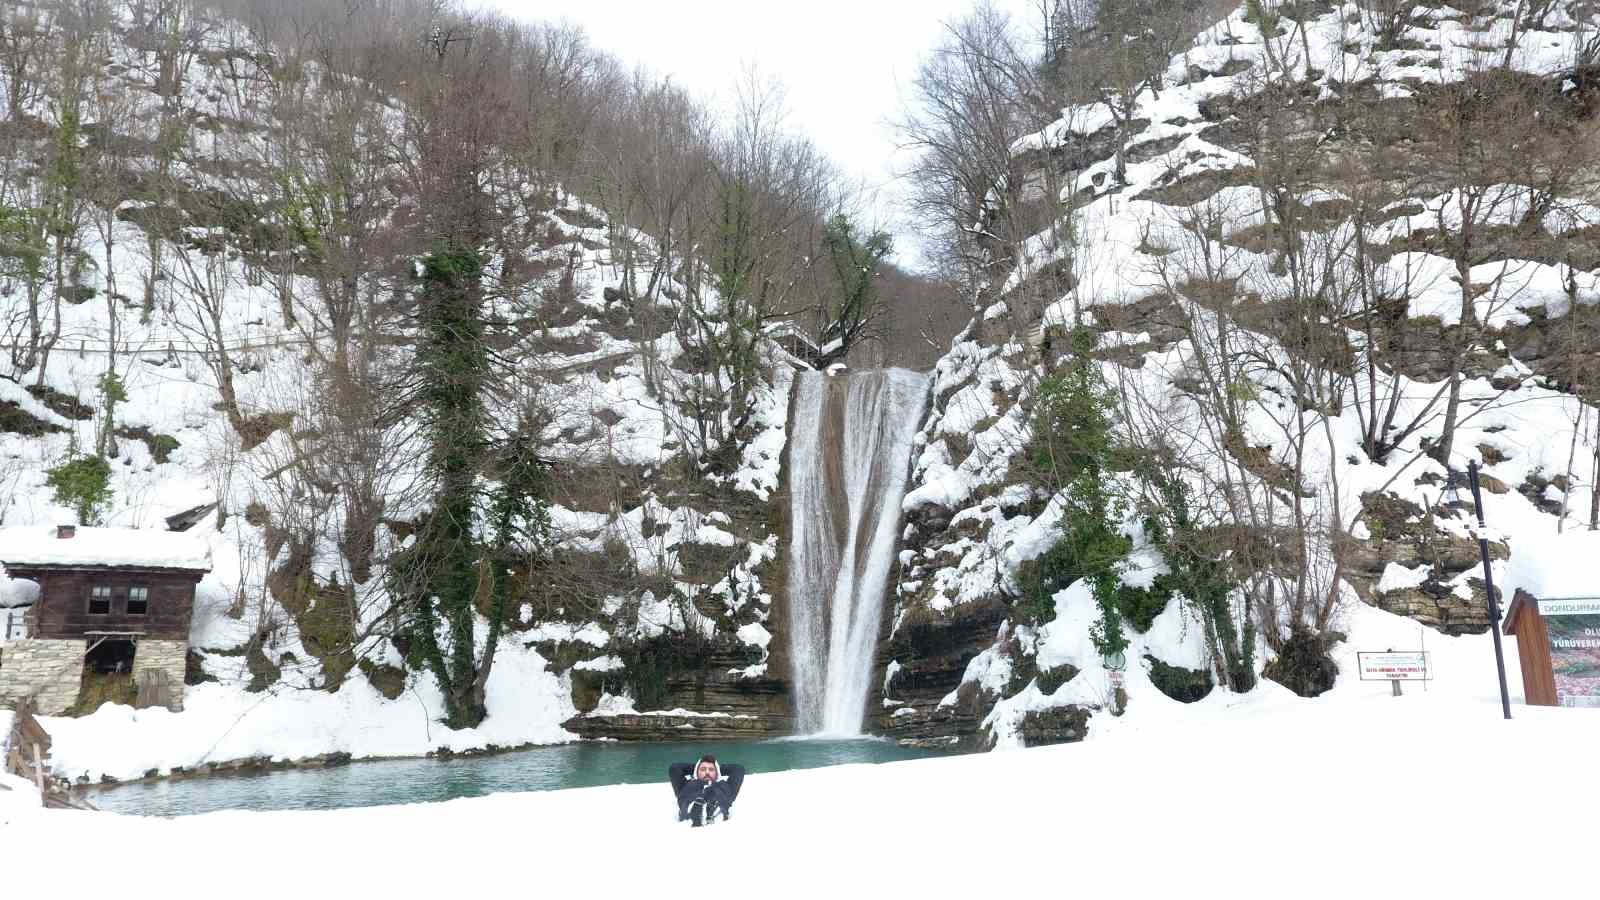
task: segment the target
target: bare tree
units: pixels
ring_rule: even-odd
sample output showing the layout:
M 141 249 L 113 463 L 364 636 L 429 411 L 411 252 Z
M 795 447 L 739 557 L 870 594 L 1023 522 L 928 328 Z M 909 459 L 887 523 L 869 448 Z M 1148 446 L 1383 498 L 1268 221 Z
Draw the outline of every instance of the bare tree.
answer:
M 596 131 L 593 156 L 596 202 L 608 211 L 609 242 L 620 277 L 620 298 L 634 314 L 647 387 L 655 394 L 660 376 L 657 343 L 675 316 L 662 311 L 683 299 L 683 276 L 690 259 L 698 255 L 693 245 L 694 205 L 707 189 L 714 169 L 709 149 L 713 129 L 708 112 L 678 86 L 637 73 L 620 92 L 618 122 L 611 128 Z
M 1527 264 L 1510 260 L 1500 248 L 1541 240 L 1544 219 L 1561 198 L 1574 192 L 1585 170 L 1589 143 L 1559 95 L 1549 92 L 1540 81 L 1502 66 L 1480 65 L 1465 72 L 1463 78 L 1419 94 L 1415 107 L 1425 122 L 1423 152 L 1416 155 L 1407 179 L 1414 189 L 1430 190 L 1437 195 L 1427 206 L 1434 223 L 1427 244 L 1452 263 L 1459 294 L 1458 326 L 1444 330 L 1441 365 L 1448 381 L 1441 434 L 1432 455 L 1450 467 L 1461 419 L 1462 387 L 1468 357 L 1495 316 L 1509 306 L 1524 289 L 1520 275 Z
M 168 196 L 174 195 L 180 187 L 174 167 L 185 144 L 183 89 L 208 30 L 201 18 L 197 0 L 153 0 L 141 24 L 146 36 L 144 58 L 146 77 L 161 100 L 155 128 L 153 167 L 148 176 L 152 189 Z M 182 224 L 178 213 L 167 205 L 157 205 L 151 208 L 145 221 L 147 266 L 143 288 L 144 319 L 152 317 L 157 299 L 158 283 L 164 274 L 162 253 L 165 243 Z
M 4 94 L 6 102 L 6 121 L 15 126 L 34 113 L 33 107 L 42 95 L 44 82 L 39 72 L 49 49 L 49 30 L 36 9 L 25 9 L 13 7 L 0 18 L 0 78 L 4 78 Z
M 696 455 L 707 464 L 715 451 L 731 462 L 754 411 L 755 392 L 763 377 L 763 348 L 770 323 L 805 312 L 812 304 L 807 276 L 816 261 L 824 214 L 836 200 L 836 174 L 810 141 L 792 136 L 782 128 L 783 110 L 780 93 L 751 74 L 741 87 L 737 112 L 715 145 L 713 179 L 691 212 L 694 243 L 701 253 L 684 267 L 686 295 L 675 324 L 678 340 L 694 357 L 691 371 L 664 370 L 674 383 L 673 396 L 689 413 Z
M 964 284 L 970 293 L 1009 265 L 1026 239 L 1056 219 L 1054 192 L 1027 183 L 1028 158 L 1013 152 L 1013 145 L 1022 136 L 1038 132 L 1059 115 L 1059 105 L 1046 89 L 1007 17 L 988 4 L 981 4 L 964 18 L 946 25 L 942 41 L 923 62 L 914 81 L 915 101 L 898 125 L 904 143 L 918 155 L 910 173 L 915 187 L 911 206 L 934 231 L 925 251 L 946 278 Z

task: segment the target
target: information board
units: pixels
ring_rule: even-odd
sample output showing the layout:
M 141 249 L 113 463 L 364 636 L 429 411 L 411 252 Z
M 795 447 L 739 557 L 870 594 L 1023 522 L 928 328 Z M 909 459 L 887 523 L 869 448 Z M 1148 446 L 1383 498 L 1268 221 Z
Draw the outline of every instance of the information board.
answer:
M 1357 652 L 1360 680 L 1403 681 L 1431 680 L 1427 654 L 1423 651 Z
M 1540 600 L 1537 609 L 1545 622 L 1550 646 L 1550 654 L 1558 704 L 1570 707 L 1600 707 L 1600 599 L 1580 600 Z

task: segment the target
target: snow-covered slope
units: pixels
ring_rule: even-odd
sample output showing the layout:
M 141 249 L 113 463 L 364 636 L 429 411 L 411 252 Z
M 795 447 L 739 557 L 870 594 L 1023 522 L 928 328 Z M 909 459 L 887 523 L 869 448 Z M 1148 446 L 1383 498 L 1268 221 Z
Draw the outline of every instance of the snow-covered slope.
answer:
M 80 720 L 49 720 L 64 773 L 96 779 L 258 756 L 413 754 L 572 739 L 561 723 L 595 707 L 630 709 L 619 645 L 671 633 L 696 632 L 718 651 L 732 693 L 766 675 L 768 594 L 758 572 L 778 554 L 762 503 L 777 487 L 791 359 L 775 346 L 766 346 L 748 434 L 720 470 L 701 470 L 696 457 L 721 448 L 688 445 L 698 423 L 681 405 L 681 387 L 701 373 L 670 324 L 685 287 L 667 277 L 649 318 L 618 297 L 645 295 L 610 251 L 618 236 L 646 255 L 653 243 L 555 183 L 511 182 L 497 197 L 500 226 L 487 267 L 493 280 L 491 341 L 514 368 L 514 396 L 495 397 L 494 428 L 511 429 L 523 404 L 543 412 L 540 454 L 557 472 L 550 511 L 557 551 L 554 571 L 524 583 L 488 686 L 490 718 L 478 729 L 455 731 L 440 726 L 441 696 L 430 674 L 404 671 L 400 652 L 368 631 L 388 610 L 382 561 L 408 540 L 428 501 L 413 486 L 424 447 L 409 421 L 370 428 L 348 460 L 327 365 L 336 355 L 316 279 L 292 271 L 263 273 L 263 260 L 233 245 L 242 237 L 224 228 L 190 224 L 153 258 L 149 212 L 189 210 L 198 197 L 270 197 L 260 136 L 280 126 L 265 70 L 272 58 L 242 22 L 196 14 L 194 53 L 182 54 L 178 96 L 163 99 L 155 81 L 164 76 L 129 5 L 117 4 L 92 83 L 105 95 L 127 98 L 128 146 L 152 148 L 164 113 L 212 127 L 188 129 L 172 165 L 173 195 L 128 201 L 90 214 L 110 218 L 106 229 L 84 228 L 74 302 L 61 303 L 58 341 L 46 364 L 0 379 L 0 525 L 38 528 L 77 520 L 76 512 L 54 502 L 46 471 L 95 444 L 105 406 L 98 386 L 109 367 L 121 378 L 105 526 L 163 530 L 172 516 L 209 555 L 212 570 L 199 587 L 191 637 L 195 660 L 183 714 L 108 706 Z M 366 346 L 377 385 L 405 361 L 412 333 L 394 307 L 405 286 L 381 260 L 367 260 L 355 329 L 393 329 Z M 32 586 L 0 573 L 0 607 L 31 601 Z M 23 291 L 0 291 L 0 318 L 24 321 Z M 373 113 L 387 127 L 403 116 L 398 101 L 372 93 Z M 307 63 L 303 101 L 320 102 L 327 73 Z M 40 95 L 23 112 L 54 129 L 59 113 Z M 219 369 L 226 370 L 245 428 L 228 421 Z M 156 171 L 156 159 L 133 153 L 128 179 Z M 56 15 L 56 4 L 41 1 L 5 13 Z M 153 308 L 142 309 L 140 284 L 156 270 Z M 403 216 L 408 201 L 385 193 L 391 216 Z M 352 465 L 342 469 L 300 464 L 333 457 Z M 42 176 L 19 166 L 25 189 Z
M 1288 566 L 1268 555 L 1245 576 L 1333 597 L 1311 622 L 1278 621 L 1255 648 L 1259 669 L 1296 626 L 1325 633 L 1342 673 L 1359 650 L 1442 645 L 1490 624 L 1466 486 L 1450 478 L 1480 464 L 1496 579 L 1509 601 L 1505 557 L 1587 522 L 1597 399 L 1553 351 L 1555 323 L 1600 300 L 1587 250 L 1593 168 L 1559 183 L 1475 185 L 1471 224 L 1481 234 L 1469 273 L 1478 323 L 1458 358 L 1462 410 L 1447 467 L 1430 453 L 1441 441 L 1451 365 L 1439 362 L 1460 332 L 1462 286 L 1444 248 L 1463 234 L 1462 194 L 1439 189 L 1440 174 L 1421 164 L 1434 127 L 1422 111 L 1437 86 L 1498 73 L 1557 114 L 1588 123 L 1585 43 L 1597 24 L 1591 10 L 1557 3 L 1529 22 L 1524 6 L 1499 2 L 1468 12 L 1432 5 L 1396 10 L 1401 29 L 1385 37 L 1370 7 L 1246 5 L 1202 31 L 1153 86 L 1140 89 L 1121 130 L 1105 102 L 1067 108 L 1057 122 L 1016 142 L 1012 152 L 1060 185 L 1061 221 L 1014 247 L 995 243 L 1005 275 L 983 292 L 983 312 L 937 367 L 933 411 L 914 464 L 894 629 L 885 656 L 879 725 L 890 734 L 963 746 L 1073 740 L 1115 724 L 1096 713 L 1110 706 L 1109 676 L 1086 634 L 1096 612 L 1082 583 L 1055 594 L 1056 619 L 1037 631 L 1015 624 L 1016 572 L 1061 535 L 1059 499 L 1035 497 L 1016 464 L 1028 441 L 1032 392 L 1066 354 L 1065 332 L 1080 323 L 1095 331 L 1094 357 L 1117 402 L 1122 439 L 1163 449 L 1166 468 L 1181 475 L 1211 527 L 1239 529 L 1233 556 L 1263 545 L 1292 548 Z M 1200 620 L 1180 597 L 1127 650 L 1129 706 L 1172 703 L 1150 681 L 1159 664 L 1202 673 L 1217 661 Z M 1360 269 L 1351 259 L 1360 232 L 1395 324 L 1387 331 L 1360 327 Z M 1168 566 L 1132 509 L 1124 526 L 1135 547 L 1121 568 L 1123 583 L 1142 588 Z M 1358 223 L 1352 183 L 1381 183 L 1388 199 Z M 1377 139 L 1364 119 L 1399 110 L 1395 131 Z M 1269 174 L 1295 220 L 1269 209 Z M 1414 156 L 1375 154 L 1374 140 L 1415 148 Z M 1377 158 L 1398 168 L 1350 179 Z M 1041 288 L 1065 270 L 1065 295 Z M 1391 427 L 1371 427 L 1392 399 Z M 1285 328 L 1284 321 L 1309 323 L 1312 336 Z M 1280 151 L 1298 164 L 1250 156 Z M 1324 303 L 1323 319 L 1298 310 Z

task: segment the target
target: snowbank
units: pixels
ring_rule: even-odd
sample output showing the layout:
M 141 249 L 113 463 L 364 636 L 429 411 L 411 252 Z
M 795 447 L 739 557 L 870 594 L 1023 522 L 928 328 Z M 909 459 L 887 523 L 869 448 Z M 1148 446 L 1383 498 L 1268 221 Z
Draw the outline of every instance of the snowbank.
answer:
M 0 608 L 10 608 L 30 605 L 36 601 L 39 593 L 39 585 L 35 582 L 25 579 L 11 579 L 4 576 L 2 567 L 0 569 Z
M 1055 594 L 1056 618 L 1037 629 L 1004 627 L 996 642 L 969 661 L 961 683 L 972 683 L 1000 698 L 981 722 L 997 751 L 1023 748 L 1023 727 L 1029 715 L 1072 706 L 1102 709 L 1113 701 L 1113 681 L 1089 635 L 1099 612 L 1088 585 L 1080 580 Z M 1391 691 L 1388 682 L 1360 681 L 1357 652 L 1426 650 L 1433 680 L 1404 689 L 1458 702 L 1498 702 L 1498 687 L 1490 634 L 1450 636 L 1406 618 L 1351 599 L 1332 626 L 1348 636 L 1330 651 L 1339 672 L 1333 687 L 1324 697 L 1345 699 L 1379 697 Z M 1208 667 L 1202 626 L 1191 610 L 1175 598 L 1144 633 L 1129 631 L 1123 682 L 1130 704 L 1119 718 L 1098 711 L 1090 722 L 1086 741 L 1093 743 L 1112 735 L 1222 715 L 1238 706 L 1276 702 L 1274 698 L 1293 700 L 1290 691 L 1264 677 L 1246 697 L 1216 689 L 1200 701 L 1187 704 L 1169 698 L 1154 684 L 1147 658 L 1192 670 Z M 1080 673 L 1048 694 L 1041 689 L 1037 680 L 1005 697 L 1015 664 L 1005 649 L 1012 634 L 1031 651 L 1040 671 L 1070 665 Z M 1511 701 L 1521 705 L 1525 695 L 1515 663 L 1518 654 L 1515 636 L 1504 637 Z M 947 708 L 959 702 L 958 690 L 951 690 L 938 705 Z
M 415 685 L 397 700 L 387 700 L 362 677 L 354 674 L 336 693 L 278 688 L 264 693 L 247 693 L 232 685 L 209 683 L 186 688 L 184 712 L 109 704 L 82 718 L 40 717 L 53 739 L 52 769 L 66 778 L 98 781 L 103 775 L 122 780 L 142 777 L 149 769 L 165 773 L 178 766 L 191 768 L 213 762 L 262 757 L 288 761 L 341 751 L 355 758 L 417 756 L 447 747 L 455 751 L 569 741 L 575 738 L 560 725 L 574 714 L 569 684 L 546 671 L 541 657 L 509 643 L 501 647 L 488 683 L 486 701 L 491 714 L 477 729 L 453 730 L 441 725 L 443 701 L 431 677 L 419 677 Z
M 1512 555 L 1507 564 L 1503 594 L 1509 600 L 1519 588 L 1537 598 L 1580 597 L 1600 596 L 1600 575 L 1590 568 L 1594 560 L 1600 559 L 1600 531 L 1574 530 L 1558 535 L 1540 535 L 1524 542 L 1513 535 Z
M 19 831 L 26 824 L 30 824 L 43 813 L 40 796 L 33 783 L 24 779 L 0 772 L 0 848 L 8 848 L 12 825 Z M 7 866 L 0 866 L 0 871 L 11 877 L 14 870 Z
M 542 895 L 704 897 L 713 884 L 738 885 L 734 893 L 776 889 L 777 895 L 1016 896 L 1041 895 L 1188 896 L 1212 884 L 1236 897 L 1467 896 L 1581 896 L 1593 832 L 1569 813 L 1600 805 L 1600 783 L 1571 776 L 1570 765 L 1520 764 L 1514 785 L 1497 779 L 1484 761 L 1565 759 L 1600 742 L 1600 716 L 1588 711 L 1522 707 L 1505 723 L 1494 701 L 1364 695 L 1307 702 L 1275 691 L 1086 743 L 1017 752 L 750 775 L 732 820 L 705 832 L 678 825 L 659 784 L 489 796 L 440 803 L 316 812 L 225 812 L 168 820 L 54 811 L 33 815 L 6 847 L 31 863 L 24 878 L 76 870 L 88 845 L 100 871 L 139 871 L 152 847 L 183 848 L 183 877 L 162 884 L 165 897 L 280 897 L 283 880 L 240 875 L 259 866 L 262 847 L 291 848 L 296 881 L 317 885 L 317 893 L 407 897 L 460 891 L 464 883 L 495 891 L 523 891 L 535 872 Z M 470 876 L 438 860 L 523 860 L 472 868 Z M 710 875 L 685 877 L 684 860 L 708 859 Z M 1019 789 L 1029 796 L 1026 805 L 1003 802 Z M 837 797 L 857 798 L 841 816 Z M 785 853 L 809 847 L 800 861 Z

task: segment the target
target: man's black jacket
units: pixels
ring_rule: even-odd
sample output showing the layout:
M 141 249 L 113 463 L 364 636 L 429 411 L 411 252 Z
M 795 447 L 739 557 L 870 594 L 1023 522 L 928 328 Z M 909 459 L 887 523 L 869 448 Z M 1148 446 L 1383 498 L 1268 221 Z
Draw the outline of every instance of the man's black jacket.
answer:
M 669 781 L 673 787 L 677 801 L 680 818 L 687 816 L 687 807 L 692 801 L 703 798 L 711 808 L 730 809 L 738 794 L 745 772 L 744 767 L 736 764 L 719 765 L 721 778 L 708 784 L 693 777 L 695 763 L 674 763 L 669 768 Z

